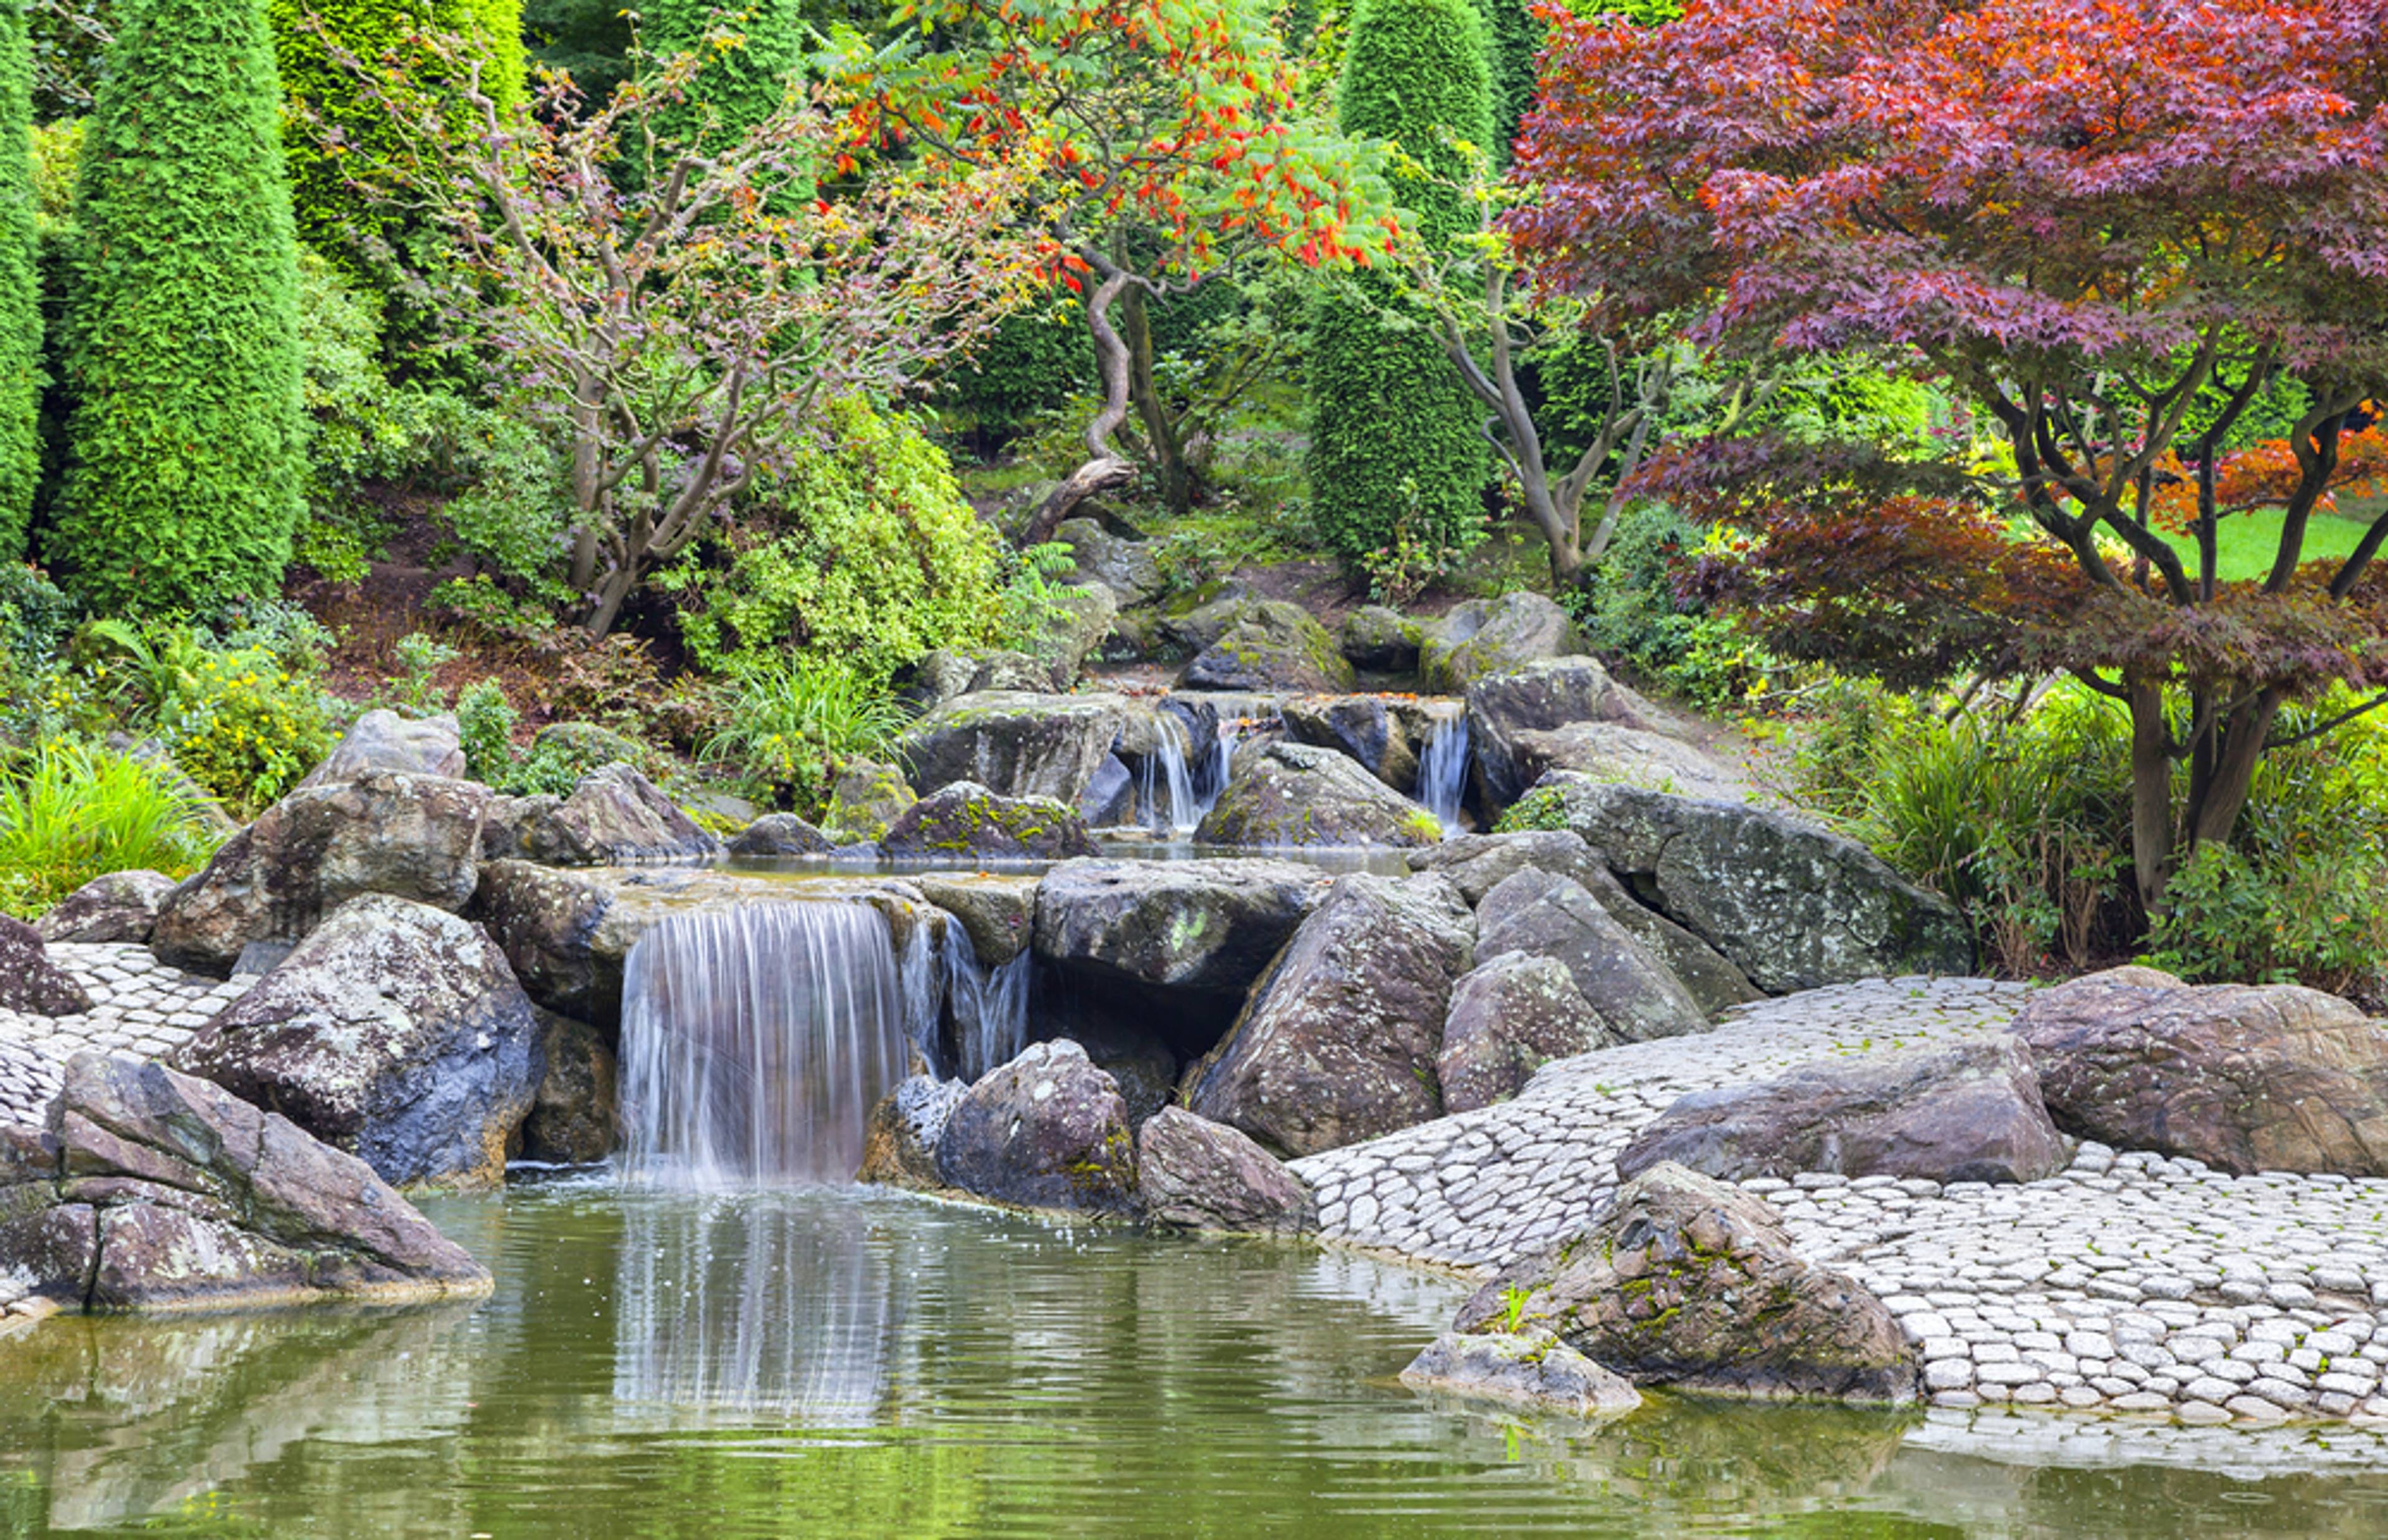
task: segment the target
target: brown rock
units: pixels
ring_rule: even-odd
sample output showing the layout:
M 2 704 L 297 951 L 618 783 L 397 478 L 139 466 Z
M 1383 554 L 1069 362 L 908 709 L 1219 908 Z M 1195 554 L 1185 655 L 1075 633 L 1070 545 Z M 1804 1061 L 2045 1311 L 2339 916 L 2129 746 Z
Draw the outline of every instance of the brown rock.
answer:
M 521 1130 L 522 1155 L 531 1159 L 571 1165 L 598 1164 L 610 1156 L 620 1143 L 617 1062 L 604 1034 L 592 1025 L 534 1007 L 541 1030 L 543 1072 Z
M 1240 1131 L 1175 1107 L 1163 1107 L 1146 1121 L 1139 1133 L 1137 1162 L 1142 1198 L 1148 1217 L 1157 1223 L 1200 1231 L 1293 1234 L 1315 1228 L 1316 1209 L 1307 1187 L 1289 1169 Z
M 152 870 L 129 870 L 102 875 L 75 890 L 33 922 L 35 929 L 45 942 L 103 943 L 148 941 L 163 900 L 175 887 L 174 879 Z
M 1502 881 L 1486 895 L 1477 911 L 1479 954 L 1491 958 L 1510 950 L 1559 962 L 1612 1034 L 1628 1042 L 1703 1031 L 1710 1025 L 1704 1011 L 1669 967 L 1617 921 L 1589 890 L 1573 879 L 1551 873 L 1525 869 Z
M 1512 951 L 1492 958 L 1460 978 L 1454 988 L 1437 1064 L 1445 1113 L 1456 1113 L 1488 1105 L 1518 1092 L 1542 1065 L 1619 1042 L 1558 961 Z
M 33 926 L 12 916 L 0 915 L 0 1008 L 39 1016 L 55 1016 L 78 1014 L 91 1009 L 91 1001 L 83 987 L 47 957 L 45 940 Z

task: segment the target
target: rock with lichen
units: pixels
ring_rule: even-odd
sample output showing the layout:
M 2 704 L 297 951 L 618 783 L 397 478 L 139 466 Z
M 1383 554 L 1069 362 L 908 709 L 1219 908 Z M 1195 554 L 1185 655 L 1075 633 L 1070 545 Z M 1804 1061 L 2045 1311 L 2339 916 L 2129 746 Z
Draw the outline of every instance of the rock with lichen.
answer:
M 1000 859 L 1058 859 L 1093 854 L 1096 847 L 1075 808 L 1046 797 L 1006 797 L 971 781 L 957 781 L 934 790 L 906 810 L 889 828 L 880 844 L 891 857 L 968 856 Z

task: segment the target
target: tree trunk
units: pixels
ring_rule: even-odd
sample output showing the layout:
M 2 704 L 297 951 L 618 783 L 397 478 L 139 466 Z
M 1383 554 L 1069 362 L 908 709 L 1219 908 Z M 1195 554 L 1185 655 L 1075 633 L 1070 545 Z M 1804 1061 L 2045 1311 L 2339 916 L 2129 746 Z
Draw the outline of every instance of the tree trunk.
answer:
M 1130 361 L 1130 395 L 1150 447 L 1154 471 L 1166 506 L 1174 515 L 1191 511 L 1197 482 L 1175 422 L 1159 394 L 1153 372 L 1153 352 L 1146 294 L 1140 286 L 1130 286 L 1123 299 L 1123 333 Z
M 2143 908 L 2152 918 L 2160 915 L 2172 865 L 2171 751 L 2162 690 L 2155 685 L 2129 684 L 2128 704 L 2132 724 L 2131 765 L 2133 791 L 2132 846 L 2136 887 Z
M 2225 843 L 2251 795 L 2253 779 L 2283 698 L 2279 690 L 2267 689 L 2231 713 L 2216 753 L 2209 780 L 2199 802 L 2189 810 L 2190 854 L 2205 843 Z
M 1111 448 L 1111 437 L 1126 420 L 1130 406 L 1130 360 L 1127 347 L 1111 322 L 1109 312 L 1131 282 L 1130 273 L 1104 260 L 1099 263 L 1105 275 L 1088 302 L 1087 318 L 1105 389 L 1104 403 L 1083 435 L 1089 457 L 1046 498 L 1024 528 L 1019 541 L 1023 548 L 1049 541 L 1055 529 L 1085 499 L 1132 482 L 1137 468 Z
M 598 594 L 596 604 L 587 623 L 586 628 L 592 642 L 601 641 L 608 635 L 635 583 L 637 573 L 635 564 L 625 564 L 607 574 Z

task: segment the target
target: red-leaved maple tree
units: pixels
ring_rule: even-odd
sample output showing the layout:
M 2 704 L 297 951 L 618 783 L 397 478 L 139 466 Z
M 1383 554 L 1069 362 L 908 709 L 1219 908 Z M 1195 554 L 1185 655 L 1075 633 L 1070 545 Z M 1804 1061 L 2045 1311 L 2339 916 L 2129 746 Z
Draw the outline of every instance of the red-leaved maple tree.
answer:
M 2229 834 L 2286 703 L 2340 686 L 2388 687 L 2388 604 L 2373 565 L 2388 516 L 2373 517 L 2351 557 L 2308 561 L 2312 522 L 2381 470 L 2371 401 L 2388 384 L 2388 0 L 1692 0 L 1682 19 L 1651 30 L 1560 15 L 1518 163 L 1542 194 L 1511 225 L 1545 281 L 1621 313 L 1692 309 L 1708 316 L 1708 341 L 1747 358 L 1791 351 L 1866 357 L 1937 380 L 1989 430 L 1938 463 L 1894 465 L 1782 444 L 1720 445 L 1670 461 L 1650 483 L 1745 520 L 1759 536 L 1738 595 L 1785 645 L 1913 679 L 1969 667 L 2000 674 L 2064 670 L 2128 706 L 2133 725 L 2134 852 L 2141 897 L 2154 910 L 2178 861 Z M 2218 521 L 2262 516 L 2279 523 L 2267 573 L 2228 582 L 2217 562 Z M 2295 386 L 2304 410 L 2278 443 L 2231 453 L 2250 409 Z

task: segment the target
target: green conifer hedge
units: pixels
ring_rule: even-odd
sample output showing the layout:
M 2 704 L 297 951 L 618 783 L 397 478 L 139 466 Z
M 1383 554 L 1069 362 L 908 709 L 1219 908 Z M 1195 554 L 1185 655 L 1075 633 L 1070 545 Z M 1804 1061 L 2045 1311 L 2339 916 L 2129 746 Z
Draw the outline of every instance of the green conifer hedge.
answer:
M 659 62 L 697 49 L 715 28 L 742 41 L 704 64 L 687 106 L 665 115 L 665 130 L 676 137 L 729 143 L 766 119 L 783 100 L 789 77 L 801 67 L 808 27 L 797 0 L 652 0 L 642 9 L 644 51 Z
M 41 362 L 44 333 L 37 270 L 36 223 L 32 141 L 32 82 L 26 0 L 0 0 L 0 562 L 17 562 L 24 556 L 41 462 L 38 422 L 44 379 Z
M 69 344 L 70 457 L 51 555 L 63 559 L 86 600 L 108 608 L 193 608 L 224 597 L 271 593 L 279 581 L 301 505 L 305 464 L 298 318 L 298 250 L 279 137 L 281 99 L 262 0 L 137 0 L 122 8 L 86 135 L 76 201 L 80 227 Z

